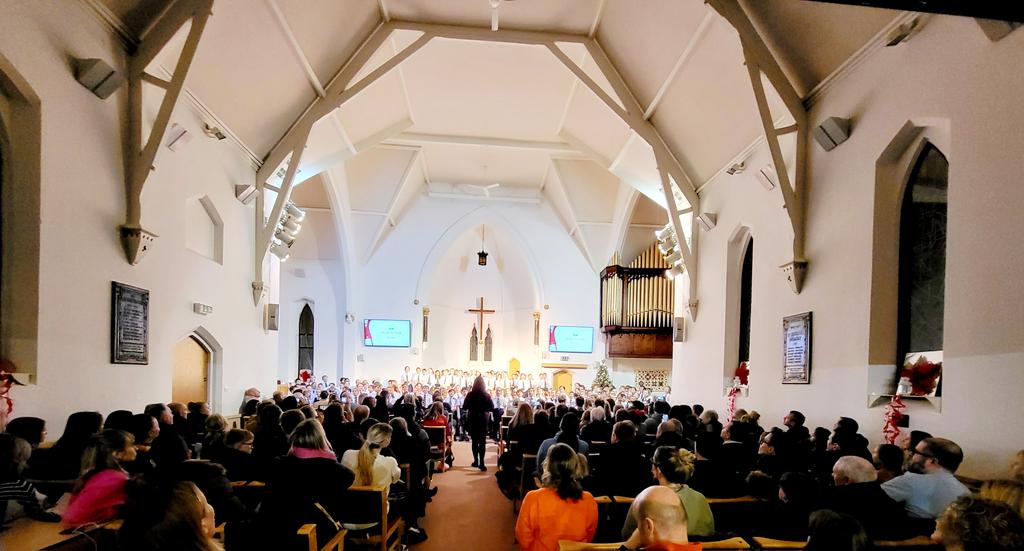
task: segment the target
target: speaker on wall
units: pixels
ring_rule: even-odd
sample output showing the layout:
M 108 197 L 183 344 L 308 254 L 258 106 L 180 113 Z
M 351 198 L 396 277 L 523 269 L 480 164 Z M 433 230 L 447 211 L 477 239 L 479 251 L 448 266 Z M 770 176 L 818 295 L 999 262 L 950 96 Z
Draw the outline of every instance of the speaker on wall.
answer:
M 814 128 L 812 134 L 814 138 L 825 151 L 830 151 L 848 139 L 850 134 L 850 120 L 837 117 L 830 117 Z
M 272 331 L 277 331 L 279 327 L 279 304 L 273 303 L 267 303 L 265 307 L 264 324 L 265 330 Z
M 103 60 L 94 58 L 88 59 L 79 59 L 75 61 L 75 77 L 81 84 L 102 99 L 106 99 L 124 83 L 124 77 Z

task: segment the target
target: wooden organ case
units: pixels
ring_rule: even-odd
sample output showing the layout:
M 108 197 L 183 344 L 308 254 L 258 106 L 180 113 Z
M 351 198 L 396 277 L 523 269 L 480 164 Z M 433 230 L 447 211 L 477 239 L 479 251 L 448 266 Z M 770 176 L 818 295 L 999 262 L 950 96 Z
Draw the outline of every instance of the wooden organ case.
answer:
M 654 243 L 627 266 L 618 266 L 618 256 L 601 272 L 600 301 L 602 330 L 606 336 L 607 356 L 614 358 L 659 358 L 668 359 L 672 357 L 673 329 L 674 282 L 665 276 L 669 267 Z

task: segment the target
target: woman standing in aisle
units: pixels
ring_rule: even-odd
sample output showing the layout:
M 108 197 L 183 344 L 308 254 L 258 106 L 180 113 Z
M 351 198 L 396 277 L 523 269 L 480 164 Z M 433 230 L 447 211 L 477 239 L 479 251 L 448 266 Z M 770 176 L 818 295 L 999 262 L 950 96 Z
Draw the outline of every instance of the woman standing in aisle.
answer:
M 472 466 L 477 467 L 482 471 L 486 471 L 484 460 L 486 449 L 486 441 L 489 419 L 494 406 L 491 396 L 487 393 L 483 377 L 477 376 L 474 381 L 472 389 L 465 397 L 463 407 L 468 413 L 468 428 L 472 444 L 472 451 L 474 460 Z

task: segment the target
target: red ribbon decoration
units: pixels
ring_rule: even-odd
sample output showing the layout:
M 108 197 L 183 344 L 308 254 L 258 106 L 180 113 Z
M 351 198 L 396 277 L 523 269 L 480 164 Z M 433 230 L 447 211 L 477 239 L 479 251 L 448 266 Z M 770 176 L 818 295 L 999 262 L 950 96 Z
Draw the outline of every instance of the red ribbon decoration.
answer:
M 728 392 L 727 423 L 732 421 L 735 413 L 736 407 L 736 400 L 739 393 L 739 387 L 731 387 Z
M 899 394 L 892 396 L 890 403 L 886 407 L 884 414 L 883 439 L 889 444 L 895 444 L 896 440 L 901 433 L 898 426 L 899 422 L 903 417 L 901 410 L 907 407 L 903 403 Z
M 22 384 L 15 379 L 13 373 L 16 369 L 13 363 L 5 359 L 0 361 L 0 407 L 6 406 L 4 413 L 4 418 L 13 412 L 13 402 L 9 395 L 10 389 L 15 385 Z

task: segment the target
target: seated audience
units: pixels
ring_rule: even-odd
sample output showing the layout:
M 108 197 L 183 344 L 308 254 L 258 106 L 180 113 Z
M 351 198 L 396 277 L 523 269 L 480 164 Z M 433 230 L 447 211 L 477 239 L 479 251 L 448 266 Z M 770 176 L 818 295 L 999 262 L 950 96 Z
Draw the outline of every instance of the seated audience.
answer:
M 130 434 L 122 431 L 105 430 L 91 438 L 82 455 L 81 462 L 81 475 L 76 484 L 66 511 L 62 516 L 62 523 L 68 527 L 77 527 L 89 524 L 102 523 L 117 517 L 125 500 L 125 485 L 128 480 L 128 474 L 121 466 L 121 461 L 129 462 L 135 459 L 135 448 Z
M 908 467 L 908 472 L 883 484 L 882 488 L 892 499 L 903 503 L 909 517 L 919 519 L 935 519 L 957 498 L 969 493 L 969 489 L 955 478 L 954 473 L 963 460 L 963 453 L 960 447 L 952 441 L 942 438 L 926 438 L 919 443 L 915 449 Z
M 23 476 L 32 450 L 27 441 L 10 433 L 0 434 L 0 503 L 6 503 L 5 510 L 0 510 L 0 524 L 24 516 L 46 522 L 59 522 L 61 517 L 43 510 L 44 496 L 36 491 L 32 483 Z
M 953 502 L 938 518 L 932 540 L 945 546 L 946 551 L 1007 551 L 1024 549 L 1024 519 L 1006 503 L 968 495 L 964 495 Z
M 931 434 L 927 432 L 918 430 L 914 430 L 899 440 L 899 445 L 903 451 L 904 455 L 904 470 L 906 470 L 912 458 L 914 451 L 919 443 L 926 438 L 932 438 Z
M 451 446 L 453 441 L 453 432 L 447 418 L 444 414 L 444 404 L 440 401 L 435 401 L 431 405 L 427 414 L 423 419 L 422 426 L 427 427 L 443 427 L 445 431 L 446 454 L 444 460 L 450 467 L 453 464 L 454 456 Z
M 428 482 L 427 477 L 428 470 L 427 465 L 429 454 L 429 441 L 425 441 L 413 436 L 409 430 L 407 421 L 401 417 L 394 417 L 389 423 L 392 428 L 392 436 L 389 448 L 399 465 L 409 465 L 409 498 L 410 526 L 416 526 L 416 519 L 425 515 L 426 502 L 438 492 L 437 488 L 427 489 Z
M 872 539 L 899 539 L 912 536 L 899 528 L 906 523 L 900 522 L 903 515 L 902 506 L 893 500 L 881 489 L 874 466 L 863 458 L 852 456 L 843 456 L 837 461 L 833 469 L 834 486 L 825 500 L 825 507 L 839 513 L 847 514 L 856 519 Z
M 703 431 L 717 434 L 721 433 L 723 426 L 719 420 L 719 416 L 715 410 L 704 410 L 702 414 L 699 417 Z
M 305 415 L 298 409 L 294 409 L 292 410 L 284 411 L 281 416 L 280 423 L 284 434 L 290 435 L 297 425 L 306 419 Z
M 653 434 L 657 431 L 660 424 L 668 419 L 668 414 L 670 410 L 669 404 L 663 400 L 660 400 L 653 403 L 651 408 L 652 410 L 650 414 L 644 422 L 644 434 Z
M 43 419 L 35 417 L 20 417 L 12 420 L 8 423 L 4 432 L 13 436 L 20 438 L 29 444 L 30 449 L 38 448 L 41 443 L 44 442 L 47 434 L 46 424 Z
M 355 473 L 355 484 L 361 486 L 371 486 L 383 488 L 385 493 L 389 493 L 391 485 L 400 480 L 401 471 L 395 458 L 382 455 L 381 450 L 387 447 L 390 443 L 392 432 L 391 426 L 385 423 L 376 423 L 369 428 L 364 442 L 359 450 L 345 450 L 340 463 Z M 360 529 L 370 527 L 362 525 L 346 525 L 351 529 Z
M 323 428 L 332 447 L 335 452 L 341 454 L 350 449 L 358 449 L 361 445 L 360 435 L 354 429 L 354 424 L 346 421 L 344 415 L 344 408 L 341 404 L 335 403 L 331 403 L 324 412 Z
M 638 495 L 631 511 L 637 528 L 623 546 L 627 549 L 635 549 L 669 551 L 700 551 L 702 547 L 699 543 L 690 544 L 688 540 L 688 529 L 686 512 L 678 498 L 672 490 L 663 486 L 651 486 Z
M 773 503 L 770 512 L 762 518 L 763 525 L 758 527 L 758 532 L 765 536 L 778 539 L 791 540 L 803 540 L 807 538 L 810 514 L 820 508 L 820 499 L 818 487 L 814 479 L 805 473 L 790 472 L 783 474 L 778 483 L 778 494 L 779 502 Z
M 75 412 L 69 416 L 63 434 L 51 448 L 39 448 L 33 452 L 29 465 L 29 478 L 43 480 L 74 480 L 80 476 L 84 450 L 89 446 L 93 436 L 100 431 L 103 419 L 99 412 Z
M 686 441 L 682 424 L 678 421 L 673 419 L 660 423 L 656 429 L 656 435 L 655 446 L 666 446 L 682 448 L 692 448 L 692 445 Z
M 259 425 L 254 432 L 253 453 L 256 458 L 265 464 L 269 464 L 273 459 L 287 453 L 289 448 L 288 437 L 281 425 L 282 409 L 275 405 L 270 404 L 261 408 L 258 413 Z
M 155 463 L 155 469 L 150 476 L 170 481 L 188 481 L 193 483 L 199 488 L 216 510 L 218 523 L 241 520 L 244 515 L 244 507 L 235 495 L 222 465 L 206 461 L 191 460 L 191 450 L 182 438 L 165 440 L 159 447 L 154 447 L 152 459 Z
M 537 453 L 537 474 L 543 474 L 543 462 L 550 448 L 554 445 L 559 443 L 566 444 L 575 451 L 585 456 L 589 450 L 589 444 L 578 437 L 579 425 L 579 417 L 574 413 L 569 412 L 564 414 L 561 419 L 559 424 L 560 430 L 554 437 L 543 440 Z
M 879 483 L 883 483 L 903 474 L 904 457 L 903 452 L 897 445 L 891 444 L 881 444 L 877 448 L 873 458 L 873 462 L 876 467 L 877 479 Z
M 205 459 L 218 455 L 224 446 L 224 437 L 227 430 L 227 423 L 224 417 L 219 414 L 213 414 L 206 417 L 204 425 L 204 435 L 202 443 L 201 456 Z
M 870 540 L 858 521 L 854 517 L 826 509 L 814 512 L 810 516 L 808 530 L 809 534 L 805 550 L 816 551 L 868 551 L 872 548 Z
M 136 480 L 129 485 L 125 507 L 124 521 L 118 532 L 118 538 L 122 549 L 134 549 L 150 551 L 221 551 L 221 547 L 212 537 L 216 526 L 214 509 L 207 501 L 203 493 L 194 485 L 188 482 L 151 482 Z
M 687 484 L 696 491 L 701 493 L 707 497 L 723 498 L 740 496 L 745 494 L 743 483 L 736 471 L 728 467 L 724 462 L 717 460 L 722 441 L 719 436 L 708 433 L 704 433 L 697 436 L 695 447 L 697 460 L 696 459 L 694 472 Z
M 604 407 L 594 407 L 589 410 L 590 417 L 590 421 L 580 432 L 580 438 L 588 443 L 593 442 L 609 442 L 612 431 L 612 425 L 604 419 L 606 413 Z
M 511 421 L 506 436 L 508 442 L 516 441 L 518 455 L 520 458 L 524 450 L 532 451 L 538 449 L 541 443 L 549 436 L 546 431 L 546 427 L 537 422 L 537 417 L 540 413 L 535 414 L 529 404 L 524 402 L 519 405 L 516 413 Z
M 584 492 L 580 481 L 586 476 L 587 466 L 585 456 L 579 454 L 566 444 L 558 443 L 551 446 L 542 465 L 541 487 L 526 494 L 521 506 L 515 529 L 516 538 L 523 551 L 555 551 L 559 548 L 558 540 L 591 542 L 597 529 L 598 515 L 597 503 L 589 492 Z
M 188 413 L 186 418 L 188 430 L 193 437 L 193 442 L 197 443 L 202 442 L 204 434 L 206 430 L 206 422 L 211 413 L 209 404 L 202 402 L 188 402 L 187 407 Z
M 224 435 L 222 447 L 215 448 L 215 453 L 209 457 L 210 460 L 223 466 L 230 481 L 242 481 L 263 480 L 264 476 L 259 461 L 252 455 L 254 436 L 252 432 L 242 429 L 230 429 Z
M 643 454 L 643 448 L 637 438 L 637 430 L 631 421 L 622 421 L 615 424 L 611 436 L 611 444 L 600 452 L 594 490 L 600 495 L 633 497 L 653 483 L 648 461 Z
M 794 446 L 798 446 L 809 440 L 810 436 L 808 429 L 804 425 L 805 421 L 805 417 L 800 411 L 792 410 L 784 417 L 783 424 L 787 429 L 785 433 L 787 438 Z
M 131 432 L 130 423 L 133 416 L 132 412 L 128 410 L 115 410 L 108 415 L 105 420 L 103 426 L 104 429 L 122 430 L 127 432 Z
M 255 405 L 249 406 L 250 402 L 254 402 L 259 403 L 261 399 L 261 391 L 254 387 L 245 390 L 238 412 L 241 415 L 251 415 L 255 414 Z M 252 413 L 248 413 L 251 409 Z
M 695 455 L 686 450 L 667 447 L 660 447 L 655 450 L 652 460 L 652 473 L 659 485 L 668 487 L 674 491 L 686 512 L 688 523 L 688 535 L 693 536 L 709 536 L 715 533 L 714 520 L 711 509 L 703 495 L 689 487 L 686 483 L 693 474 L 696 459 Z M 623 540 L 629 538 L 636 528 L 634 515 L 631 511 L 624 524 L 622 531 Z
M 319 422 L 315 420 L 305 420 L 296 427 L 290 438 L 290 447 L 286 456 L 276 459 L 271 465 L 268 475 L 268 495 L 260 512 L 261 523 L 270 531 L 271 541 L 284 545 L 303 523 L 316 523 L 318 537 L 325 541 L 338 530 L 333 521 L 340 522 L 345 493 L 355 479 L 352 470 L 339 463 Z

